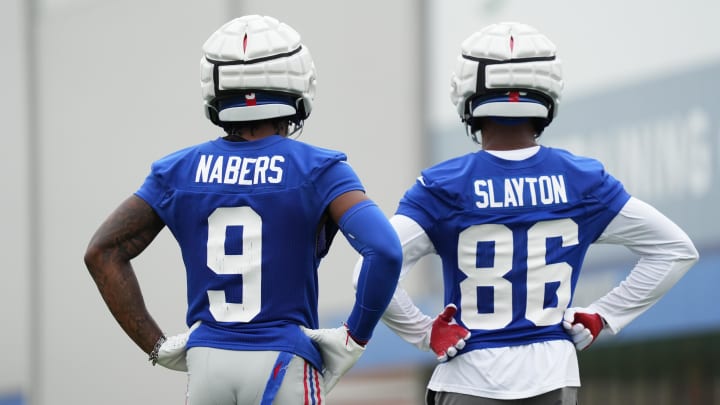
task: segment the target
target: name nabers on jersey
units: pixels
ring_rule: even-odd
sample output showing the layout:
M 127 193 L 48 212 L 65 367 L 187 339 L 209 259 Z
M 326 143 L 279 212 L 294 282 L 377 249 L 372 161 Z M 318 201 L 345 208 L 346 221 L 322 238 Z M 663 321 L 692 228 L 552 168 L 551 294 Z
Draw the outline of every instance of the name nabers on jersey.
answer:
M 201 154 L 196 171 L 195 183 L 202 183 L 230 184 L 245 185 L 270 184 L 276 184 L 281 182 L 283 177 L 283 169 L 282 165 L 286 159 L 281 155 L 249 157 L 229 156 L 220 155 L 218 156 Z

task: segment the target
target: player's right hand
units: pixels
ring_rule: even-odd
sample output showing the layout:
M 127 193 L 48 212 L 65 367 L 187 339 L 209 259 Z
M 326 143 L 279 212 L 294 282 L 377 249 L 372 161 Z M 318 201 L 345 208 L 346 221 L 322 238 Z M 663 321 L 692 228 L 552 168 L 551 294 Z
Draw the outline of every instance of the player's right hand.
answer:
M 437 356 L 438 361 L 445 362 L 457 354 L 457 351 L 465 347 L 466 340 L 470 338 L 471 332 L 467 329 L 457 324 L 453 318 L 457 310 L 456 306 L 452 303 L 447 305 L 434 321 L 432 326 L 430 338 L 430 347 Z
M 584 308 L 574 307 L 565 310 L 562 325 L 572 339 L 577 351 L 581 351 L 588 348 L 597 338 L 604 327 L 604 323 L 602 317 L 598 314 Z
M 158 364 L 172 370 L 186 372 L 188 371 L 186 359 L 186 345 L 191 333 L 202 323 L 198 320 L 189 330 L 183 333 L 168 337 L 159 348 L 158 353 L 157 364 Z
M 323 359 L 324 367 L 323 374 L 326 393 L 329 393 L 343 375 L 357 362 L 366 348 L 357 343 L 350 335 L 349 331 L 345 325 L 332 329 L 309 329 L 301 326 L 302 331 L 315 342 L 318 346 Z

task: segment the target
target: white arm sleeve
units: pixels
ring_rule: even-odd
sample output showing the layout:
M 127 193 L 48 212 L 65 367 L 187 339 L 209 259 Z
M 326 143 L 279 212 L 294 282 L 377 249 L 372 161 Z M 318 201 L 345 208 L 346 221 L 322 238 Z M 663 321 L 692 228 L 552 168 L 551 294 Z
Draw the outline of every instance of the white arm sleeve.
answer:
M 604 318 L 610 331 L 615 334 L 657 302 L 689 269 L 698 259 L 698 253 L 689 237 L 682 229 L 652 206 L 636 198 L 631 198 L 607 227 L 596 243 L 601 243 L 623 245 L 641 257 L 628 275 L 618 286 L 591 304 L 588 308 L 598 313 Z
M 429 350 L 429 336 L 432 325 L 433 319 L 421 312 L 399 283 L 391 301 L 382 317 L 383 323 L 396 334 L 406 341 L 425 351 Z M 414 221 L 408 217 L 400 215 L 396 215 L 390 218 L 390 223 L 398 234 L 403 250 L 403 262 L 400 277 L 400 281 L 407 273 L 422 257 L 435 252 L 433 244 L 422 228 Z M 354 268 L 354 283 L 356 285 L 362 263 L 361 257 Z

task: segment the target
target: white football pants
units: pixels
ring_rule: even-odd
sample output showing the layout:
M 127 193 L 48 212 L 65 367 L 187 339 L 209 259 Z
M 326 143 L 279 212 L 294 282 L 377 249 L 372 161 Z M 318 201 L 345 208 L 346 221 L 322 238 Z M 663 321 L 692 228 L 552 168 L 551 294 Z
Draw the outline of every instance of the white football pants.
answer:
M 324 380 L 319 371 L 302 358 L 287 352 L 267 351 L 239 351 L 200 347 L 193 347 L 187 351 L 188 377 L 187 405 L 316 405 L 320 402 L 325 405 Z

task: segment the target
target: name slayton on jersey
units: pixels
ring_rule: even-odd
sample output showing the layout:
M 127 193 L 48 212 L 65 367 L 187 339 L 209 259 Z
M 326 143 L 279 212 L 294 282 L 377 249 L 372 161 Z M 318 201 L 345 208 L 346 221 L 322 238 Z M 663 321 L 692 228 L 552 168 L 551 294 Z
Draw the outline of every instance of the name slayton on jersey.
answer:
M 533 206 L 543 206 L 568 203 L 565 181 L 563 175 L 545 175 L 536 177 L 524 177 L 492 179 L 477 179 L 473 182 L 474 194 L 477 198 L 474 205 L 478 208 L 499 208 Z
M 243 185 L 272 184 L 277 184 L 281 182 L 283 178 L 285 157 L 280 155 L 249 157 L 230 156 L 218 155 L 220 156 L 201 154 L 196 170 L 195 183 L 202 183 L 230 184 Z

